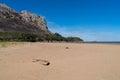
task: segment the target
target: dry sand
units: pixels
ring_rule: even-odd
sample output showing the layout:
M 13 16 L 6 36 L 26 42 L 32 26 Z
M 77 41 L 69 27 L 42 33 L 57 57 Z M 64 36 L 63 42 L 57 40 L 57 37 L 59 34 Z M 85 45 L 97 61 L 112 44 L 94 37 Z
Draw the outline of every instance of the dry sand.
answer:
M 120 45 L 99 44 L 82 44 L 64 43 L 29 43 L 31 44 L 26 44 L 22 46 L 11 47 L 2 49 L 0 49 L 0 80 L 120 80 Z M 33 62 L 34 59 L 46 60 L 50 62 L 50 65 L 48 66 L 42 65 L 44 64 L 40 61 Z M 68 47 L 67 49 L 65 48 Z

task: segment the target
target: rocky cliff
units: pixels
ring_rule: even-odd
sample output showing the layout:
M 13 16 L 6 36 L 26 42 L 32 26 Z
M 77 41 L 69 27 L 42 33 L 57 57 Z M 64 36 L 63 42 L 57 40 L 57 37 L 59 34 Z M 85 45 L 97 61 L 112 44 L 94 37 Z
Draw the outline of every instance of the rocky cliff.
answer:
M 51 34 L 51 33 L 48 29 L 46 25 L 46 20 L 41 16 L 36 15 L 26 11 L 21 11 L 21 13 L 19 13 L 9 7 L 4 4 L 0 4 L 0 32 L 25 32 L 39 34 Z

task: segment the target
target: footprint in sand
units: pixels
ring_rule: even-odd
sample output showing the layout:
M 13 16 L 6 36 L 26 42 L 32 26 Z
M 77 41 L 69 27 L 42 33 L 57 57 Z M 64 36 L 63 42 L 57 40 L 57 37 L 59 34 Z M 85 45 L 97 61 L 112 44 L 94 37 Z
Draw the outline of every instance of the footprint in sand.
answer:
M 50 64 L 50 62 L 45 60 L 37 59 L 33 59 L 32 62 L 38 62 L 43 65 L 45 66 L 49 66 Z

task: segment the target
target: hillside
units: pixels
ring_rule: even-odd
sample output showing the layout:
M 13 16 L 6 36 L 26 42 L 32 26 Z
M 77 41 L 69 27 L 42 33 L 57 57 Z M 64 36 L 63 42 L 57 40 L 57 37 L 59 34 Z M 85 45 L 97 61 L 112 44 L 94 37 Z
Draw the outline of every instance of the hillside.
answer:
M 46 20 L 41 16 L 36 15 L 26 11 L 17 12 L 11 8 L 4 4 L 0 4 L 0 32 L 25 32 L 37 34 L 48 34 L 52 33 L 48 30 L 46 23 Z
M 25 11 L 21 11 L 20 13 L 15 11 L 15 10 L 11 8 L 4 4 L 0 4 L 0 41 L 29 41 L 33 42 L 40 41 L 49 41 L 47 42 L 52 41 L 50 42 L 55 41 L 59 41 L 74 42 L 78 42 L 83 41 L 82 39 L 75 37 L 67 37 L 69 38 L 64 37 L 58 33 L 52 34 L 54 33 L 50 32 L 46 24 L 46 20 L 41 16 L 36 15 L 24 10 Z

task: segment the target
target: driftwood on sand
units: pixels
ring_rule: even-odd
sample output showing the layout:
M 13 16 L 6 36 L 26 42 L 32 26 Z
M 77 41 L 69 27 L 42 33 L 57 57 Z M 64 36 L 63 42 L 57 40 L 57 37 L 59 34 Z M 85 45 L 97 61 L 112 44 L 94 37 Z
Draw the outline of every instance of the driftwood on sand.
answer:
M 50 62 L 45 60 L 37 59 L 33 59 L 32 62 L 40 62 L 40 64 L 47 66 L 51 65 L 50 64 Z

